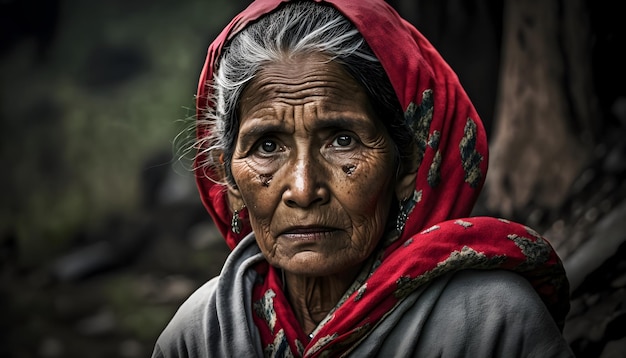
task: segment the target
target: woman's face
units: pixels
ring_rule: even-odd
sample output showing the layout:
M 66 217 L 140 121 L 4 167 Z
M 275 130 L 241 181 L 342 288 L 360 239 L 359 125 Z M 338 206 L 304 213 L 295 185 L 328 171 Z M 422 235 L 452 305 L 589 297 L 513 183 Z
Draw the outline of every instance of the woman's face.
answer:
M 260 248 L 270 263 L 292 273 L 310 276 L 320 276 L 345 273 L 357 270 L 361 264 L 372 252 L 383 234 L 394 190 L 394 157 L 391 140 L 383 125 L 376 119 L 365 92 L 340 65 L 329 61 L 320 54 L 266 65 L 244 91 L 240 105 L 240 126 L 232 162 L 232 173 L 237 185 L 235 191 L 246 204 L 251 224 Z

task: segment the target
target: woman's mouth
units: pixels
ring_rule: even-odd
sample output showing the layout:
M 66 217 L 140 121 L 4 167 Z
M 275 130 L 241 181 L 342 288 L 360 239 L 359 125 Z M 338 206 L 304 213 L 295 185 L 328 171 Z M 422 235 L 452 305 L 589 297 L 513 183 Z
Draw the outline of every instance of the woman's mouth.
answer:
M 337 232 L 336 228 L 327 227 L 323 226 L 298 226 L 296 227 L 291 227 L 281 232 L 280 236 L 293 240 L 308 241 L 315 241 L 330 238 L 333 234 Z

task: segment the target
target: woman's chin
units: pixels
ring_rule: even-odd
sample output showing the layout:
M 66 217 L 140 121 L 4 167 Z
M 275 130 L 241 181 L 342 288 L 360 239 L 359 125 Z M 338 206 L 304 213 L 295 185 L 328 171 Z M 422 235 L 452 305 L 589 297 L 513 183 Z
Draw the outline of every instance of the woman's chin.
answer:
M 276 266 L 291 274 L 312 277 L 343 275 L 349 272 L 353 272 L 359 269 L 361 264 L 361 260 L 354 260 L 354 262 L 349 262 L 345 256 L 340 255 L 324 255 L 314 252 L 301 252 L 280 263 Z

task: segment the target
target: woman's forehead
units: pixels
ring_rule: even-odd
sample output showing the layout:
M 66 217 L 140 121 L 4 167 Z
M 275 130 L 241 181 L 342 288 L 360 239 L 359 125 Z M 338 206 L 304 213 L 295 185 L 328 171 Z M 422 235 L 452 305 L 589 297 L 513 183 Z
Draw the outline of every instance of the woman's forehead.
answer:
M 241 118 L 287 107 L 315 107 L 316 111 L 327 112 L 344 111 L 367 112 L 371 110 L 366 92 L 348 73 L 340 64 L 326 60 L 322 55 L 315 57 L 305 57 L 298 62 L 290 61 L 270 63 L 265 65 L 243 91 L 239 105 Z

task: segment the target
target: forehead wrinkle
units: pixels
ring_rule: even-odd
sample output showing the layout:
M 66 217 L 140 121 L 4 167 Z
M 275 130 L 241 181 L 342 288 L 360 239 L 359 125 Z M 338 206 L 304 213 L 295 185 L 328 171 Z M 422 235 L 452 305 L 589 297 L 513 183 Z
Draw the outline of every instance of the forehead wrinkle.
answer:
M 340 106 L 340 108 L 351 108 L 343 103 L 352 99 L 345 97 L 341 91 L 335 86 L 330 85 L 326 82 L 321 82 L 309 82 L 301 85 L 296 90 L 292 85 L 288 88 L 280 84 L 272 83 L 262 86 L 255 92 L 255 96 L 245 96 L 240 108 L 241 114 L 248 113 L 246 114 L 254 113 L 254 117 L 285 117 L 285 111 L 289 111 L 289 107 L 296 106 L 315 107 L 316 111 L 312 114 L 333 117 L 343 117 L 344 115 L 340 113 L 331 113 L 336 111 L 336 106 Z M 356 91 L 352 92 L 352 97 L 363 95 L 361 91 Z
M 257 117 L 261 120 L 269 120 L 273 118 L 278 120 L 289 121 L 294 118 L 296 111 L 295 106 L 303 106 L 299 110 L 308 118 L 316 118 L 315 127 L 343 127 L 347 124 L 369 119 L 360 117 L 369 117 L 369 108 L 352 108 L 355 97 L 367 96 L 364 90 L 347 72 L 339 63 L 313 58 L 299 59 L 303 61 L 283 61 L 268 64 L 258 72 L 255 77 L 244 90 L 239 113 L 251 119 Z
M 257 87 L 257 90 L 262 91 L 269 89 L 268 92 L 283 93 L 282 86 L 290 87 L 296 93 L 310 88 L 321 93 L 327 93 L 322 90 L 326 87 L 333 89 L 333 86 L 326 85 L 327 82 L 334 82 L 354 88 L 360 87 L 356 82 L 340 64 L 336 62 L 330 61 L 323 57 L 323 60 L 314 59 L 319 56 L 313 56 L 313 63 L 309 62 L 311 58 L 303 57 L 293 60 L 268 63 L 265 67 L 261 68 L 251 83 L 252 87 Z M 309 65 L 302 66 L 302 63 L 308 63 Z M 350 80 L 345 80 L 347 75 Z
M 317 78 L 312 80 L 308 79 L 301 79 L 300 83 L 288 83 L 284 81 L 278 81 L 275 79 L 263 81 L 268 83 L 257 84 L 256 94 L 266 100 L 295 100 L 299 103 L 305 103 L 320 97 L 326 97 L 333 98 L 334 94 L 338 92 L 336 86 L 333 86 L 333 82 L 328 82 L 328 76 L 325 78 Z M 336 81 L 339 82 L 339 77 Z

